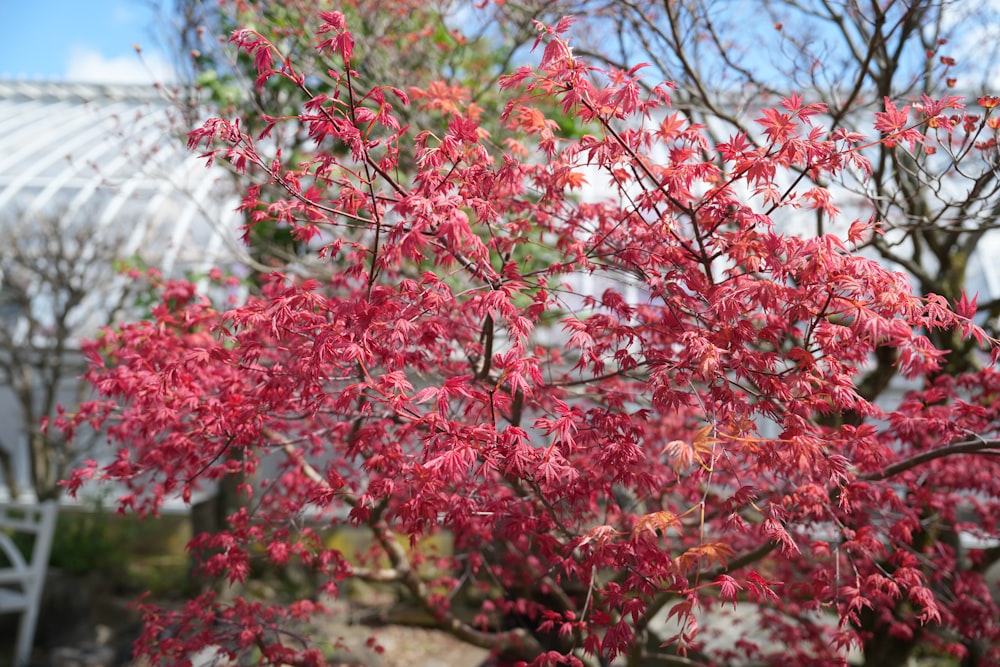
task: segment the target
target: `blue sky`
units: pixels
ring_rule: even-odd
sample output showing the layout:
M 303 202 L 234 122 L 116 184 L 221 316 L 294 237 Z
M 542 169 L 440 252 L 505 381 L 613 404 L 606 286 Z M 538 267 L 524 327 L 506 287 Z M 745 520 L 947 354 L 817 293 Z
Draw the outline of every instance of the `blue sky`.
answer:
M 167 36 L 157 36 L 154 30 L 156 14 L 147 0 L 0 0 L 0 79 L 18 78 L 102 82 L 150 83 L 169 77 L 170 67 L 162 48 Z M 142 61 L 136 54 L 132 44 L 142 45 Z

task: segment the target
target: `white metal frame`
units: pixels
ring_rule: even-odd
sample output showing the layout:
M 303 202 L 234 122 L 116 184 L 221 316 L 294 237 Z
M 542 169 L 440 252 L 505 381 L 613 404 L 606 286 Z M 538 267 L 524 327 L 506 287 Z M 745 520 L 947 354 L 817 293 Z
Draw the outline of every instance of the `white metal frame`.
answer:
M 0 614 L 17 613 L 21 615 L 15 649 L 14 667 L 27 667 L 29 660 L 39 613 L 42 590 L 45 580 L 58 510 L 58 505 L 54 500 L 35 504 L 6 503 L 0 506 L 0 550 L 11 565 L 0 567 Z M 11 539 L 13 533 L 28 533 L 34 536 L 31 558 L 25 559 Z

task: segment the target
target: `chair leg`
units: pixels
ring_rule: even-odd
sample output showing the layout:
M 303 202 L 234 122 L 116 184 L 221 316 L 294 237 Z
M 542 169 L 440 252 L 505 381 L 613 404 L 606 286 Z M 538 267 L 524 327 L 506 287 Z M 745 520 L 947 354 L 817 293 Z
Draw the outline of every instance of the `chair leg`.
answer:
M 38 610 L 37 605 L 32 605 L 23 611 L 20 618 L 18 634 L 16 644 L 13 667 L 28 667 L 30 661 Z

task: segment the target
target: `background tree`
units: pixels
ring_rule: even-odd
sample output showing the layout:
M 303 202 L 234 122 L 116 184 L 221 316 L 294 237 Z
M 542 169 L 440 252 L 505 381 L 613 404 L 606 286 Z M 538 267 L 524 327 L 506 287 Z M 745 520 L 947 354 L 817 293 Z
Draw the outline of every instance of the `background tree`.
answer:
M 914 296 L 907 278 L 858 253 L 879 233 L 868 214 L 839 227 L 834 202 L 858 200 L 833 184 L 876 177 L 881 164 L 865 155 L 881 146 L 903 163 L 931 153 L 980 170 L 996 151 L 988 97 L 979 116 L 964 114 L 956 97 L 926 97 L 919 108 L 897 108 L 892 100 L 857 127 L 794 94 L 759 115 L 759 131 L 713 137 L 719 129 L 665 109 L 668 87 L 641 88 L 636 69 L 595 69 L 571 55 L 566 19 L 539 31 L 540 67 L 520 69 L 500 81 L 514 95 L 500 118 L 512 135 L 501 153 L 480 133 L 479 112 L 429 88 L 415 94 L 435 115 L 422 128 L 405 128 L 391 109 L 408 100 L 399 88 L 364 85 L 354 73 L 354 41 L 340 13 L 323 13 L 318 48 L 342 62 L 323 77 L 300 70 L 257 31 L 237 32 L 234 41 L 252 57 L 261 80 L 284 76 L 307 98 L 291 126 L 305 129 L 323 150 L 293 164 L 232 122 L 214 119 L 191 135 L 210 157 L 253 169 L 284 197 L 272 202 L 254 185 L 243 203 L 253 223 L 279 219 L 331 261 L 330 279 L 298 281 L 275 274 L 248 304 L 221 314 L 184 283 L 167 283 L 152 319 L 111 332 L 90 349 L 92 383 L 108 398 L 63 421 L 69 431 L 92 417 L 123 447 L 113 464 L 77 472 L 74 484 L 93 474 L 131 486 L 121 505 L 153 512 L 168 491 L 188 493 L 202 481 L 275 464 L 281 472 L 242 489 L 254 502 L 232 514 L 227 530 L 197 538 L 206 574 L 243 581 L 254 546 L 263 542 L 272 562 L 299 559 L 327 578 L 326 593 L 348 576 L 401 583 L 444 629 L 513 661 L 599 663 L 624 653 L 632 663 L 688 664 L 731 659 L 698 643 L 698 618 L 714 605 L 756 603 L 782 648 L 749 636 L 738 647 L 744 657 L 788 664 L 844 664 L 844 646 L 859 642 L 869 664 L 895 664 L 918 651 L 947 652 L 984 665 L 997 661 L 998 614 L 982 576 L 996 549 L 962 548 L 958 535 L 997 539 L 997 342 L 976 324 L 975 299 Z M 288 634 L 280 619 L 309 616 L 317 600 L 271 606 L 204 595 L 176 614 L 150 610 L 144 649 L 180 660 L 210 642 L 225 653 L 273 663 L 320 664 L 321 654 Z M 299 521 L 305 512 L 337 513 L 370 529 L 386 561 L 353 566 Z M 915 386 L 898 406 L 876 404 L 865 374 L 875 359 Z M 422 552 L 419 538 L 442 529 L 456 536 L 453 554 Z M 552 104 L 593 132 L 569 138 L 544 110 Z M 572 195 L 588 179 L 606 181 L 612 197 L 595 203 Z M 824 222 L 818 233 L 793 233 L 803 209 Z M 460 590 L 479 602 L 465 618 L 450 603 Z M 609 287 L 596 294 L 574 287 L 585 274 Z M 679 622 L 677 633 L 653 620 L 661 610 Z M 625 300 L 625 281 L 640 287 L 642 299 Z M 825 613 L 846 622 L 833 632 L 820 620 Z M 413 153 L 413 172 L 396 169 L 407 150 Z M 548 326 L 554 316 L 567 334 L 561 343 Z M 556 258 L 540 263 L 530 258 L 543 247 Z
M 61 404 L 72 409 L 90 395 L 88 386 L 77 379 L 87 366 L 79 351 L 79 342 L 120 315 L 127 292 L 122 281 L 116 278 L 117 251 L 123 239 L 111 232 L 97 233 L 85 226 L 64 224 L 59 216 L 38 212 L 6 216 L 0 224 L 6 240 L 0 250 L 0 381 L 11 390 L 14 401 L 4 441 L 0 443 L 0 458 L 6 487 L 14 498 L 22 491 L 14 465 L 15 447 L 21 448 L 20 436 L 25 438 L 29 467 L 28 482 L 39 500 L 58 497 L 62 492 L 60 483 L 97 440 L 88 436 L 68 442 L 58 430 L 47 430 L 44 425 L 58 416 Z
M 272 0 L 224 1 L 185 0 L 160 9 L 165 16 L 173 16 L 177 29 L 177 49 L 188 86 L 178 93 L 186 110 L 184 132 L 208 115 L 240 116 L 248 134 L 255 135 L 268 126 L 268 118 L 295 117 L 309 98 L 292 82 L 283 78 L 259 79 L 253 58 L 230 43 L 229 36 L 235 29 L 250 27 L 275 39 L 275 45 L 303 71 L 321 73 L 336 67 L 328 55 L 314 49 L 318 11 L 342 10 L 353 25 L 357 51 L 366 55 L 353 65 L 357 85 L 369 88 L 376 84 L 406 91 L 427 89 L 434 82 L 427 104 L 397 105 L 393 110 L 402 124 L 427 125 L 429 107 L 473 104 L 484 113 L 484 129 L 502 131 L 494 119 L 501 105 L 495 84 L 521 46 L 535 36 L 529 19 L 493 25 L 478 20 L 467 3 L 444 0 L 432 2 L 366 2 L 348 3 L 308 0 L 276 3 Z M 247 231 L 260 260 L 286 266 L 297 265 L 306 272 L 325 271 L 325 267 L 310 265 L 310 254 L 282 220 L 258 222 Z M 282 149 L 291 162 L 308 159 L 318 149 L 305 124 L 281 123 L 272 126 L 271 140 Z M 413 170 L 412 154 L 405 145 L 396 169 Z
M 980 3 L 929 0 L 878 2 L 810 0 L 777 0 L 739 7 L 709 0 L 675 3 L 641 2 L 623 4 L 567 1 L 553 6 L 546 3 L 498 2 L 501 18 L 531 16 L 550 23 L 568 12 L 585 18 L 576 52 L 616 67 L 638 60 L 650 62 L 660 76 L 676 84 L 671 103 L 687 117 L 704 125 L 717 140 L 739 131 L 758 144 L 765 137 L 755 119 L 760 103 L 798 93 L 826 107 L 823 118 L 830 129 L 855 127 L 860 119 L 884 110 L 885 99 L 920 106 L 923 95 L 935 98 L 958 93 L 975 98 L 989 92 L 996 70 L 981 37 L 1000 25 L 1000 14 Z M 864 149 L 875 169 L 862 183 L 849 174 L 835 182 L 854 196 L 840 195 L 841 207 L 854 215 L 871 214 L 886 232 L 868 241 L 872 252 L 913 276 L 921 294 L 937 293 L 957 302 L 965 289 L 977 247 L 986 233 L 996 227 L 998 191 L 994 154 L 977 149 L 976 142 L 990 142 L 992 128 L 982 127 L 984 135 L 965 134 L 966 143 L 908 153 L 883 143 Z M 993 298 L 978 305 L 986 326 L 995 332 L 1000 300 Z M 871 377 L 888 378 L 893 375 L 891 359 L 884 359 Z M 818 212 L 815 217 L 815 233 L 823 234 L 829 221 Z M 970 361 L 959 353 L 952 361 L 960 366 Z M 884 389 L 886 383 L 874 381 L 872 389 Z M 761 43 L 775 46 L 762 53 Z

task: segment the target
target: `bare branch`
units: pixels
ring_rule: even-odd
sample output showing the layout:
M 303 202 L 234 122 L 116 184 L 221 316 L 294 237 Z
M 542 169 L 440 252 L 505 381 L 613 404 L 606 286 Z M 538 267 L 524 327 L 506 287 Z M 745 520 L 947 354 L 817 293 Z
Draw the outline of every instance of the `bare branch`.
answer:
M 887 466 L 882 470 L 876 473 L 871 473 L 860 478 L 866 481 L 877 481 L 887 479 L 912 469 L 927 462 L 946 457 L 961 454 L 976 454 L 994 456 L 1000 456 L 1000 449 L 994 449 L 1000 446 L 1000 440 L 973 440 L 956 443 L 937 449 L 925 452 Z

